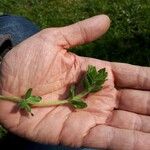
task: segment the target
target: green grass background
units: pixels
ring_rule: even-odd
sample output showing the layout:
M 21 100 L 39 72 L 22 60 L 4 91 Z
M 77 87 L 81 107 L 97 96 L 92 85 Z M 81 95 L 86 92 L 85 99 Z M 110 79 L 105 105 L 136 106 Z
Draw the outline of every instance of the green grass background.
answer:
M 99 14 L 107 14 L 110 18 L 112 20 L 110 28 L 106 35 L 102 36 L 104 37 L 84 46 L 79 46 L 71 50 L 77 54 L 84 56 L 92 57 L 105 60 L 123 62 L 140 65 L 150 66 L 150 0 L 17 0 L 2 0 L 0 3 L 0 12 L 2 13 L 19 15 L 24 16 L 28 18 L 37 24 L 42 28 L 56 26 L 62 26 L 67 25 L 92 16 Z

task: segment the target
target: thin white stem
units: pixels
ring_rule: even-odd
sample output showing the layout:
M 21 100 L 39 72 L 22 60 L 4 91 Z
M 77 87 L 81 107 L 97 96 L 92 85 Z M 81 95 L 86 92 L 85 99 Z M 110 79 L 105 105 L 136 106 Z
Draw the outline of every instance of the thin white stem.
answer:
M 45 107 L 55 105 L 59 105 L 68 103 L 68 102 L 67 98 L 66 100 L 43 100 L 40 102 L 36 104 L 33 104 L 32 107 Z M 13 95 L 13 97 L 9 96 L 4 96 L 0 95 L 0 100 L 5 100 L 17 103 L 21 101 L 22 99 L 18 97 L 14 97 Z
M 0 95 L 0 100 L 5 100 L 15 102 L 20 102 L 21 100 L 21 98 L 13 96 L 4 96 Z
M 33 104 L 32 107 L 46 107 L 54 105 L 58 105 L 67 104 L 68 102 L 68 100 L 42 100 L 42 101 L 36 104 Z

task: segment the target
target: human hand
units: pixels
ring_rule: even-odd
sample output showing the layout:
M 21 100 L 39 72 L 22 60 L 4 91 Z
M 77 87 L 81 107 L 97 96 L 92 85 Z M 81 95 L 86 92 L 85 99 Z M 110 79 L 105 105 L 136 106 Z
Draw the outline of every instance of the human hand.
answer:
M 71 47 L 89 42 L 97 38 L 106 32 L 109 27 L 110 21 L 107 16 L 101 15 L 82 21 L 70 26 L 58 28 L 48 28 L 29 38 L 11 50 L 5 57 L 1 65 L 0 86 L 0 92 L 4 95 L 14 95 L 19 96 L 23 95 L 28 88 L 33 88 L 34 95 L 42 96 L 43 99 L 63 99 L 67 97 L 68 87 L 71 83 L 77 83 L 82 77 L 81 72 L 84 72 L 89 64 L 95 66 L 99 69 L 105 67 L 108 73 L 108 78 L 102 90 L 93 94 L 89 94 L 86 100 L 88 107 L 82 110 L 74 110 L 67 106 L 56 106 L 41 108 L 33 108 L 32 112 L 36 115 L 28 117 L 22 114 L 18 111 L 14 112 L 15 104 L 7 101 L 0 101 L 0 122 L 8 129 L 17 135 L 25 137 L 31 140 L 49 144 L 47 143 L 55 144 L 62 143 L 66 145 L 74 146 L 78 147 L 83 146 L 99 148 L 118 149 L 127 149 L 125 150 L 140 149 L 147 150 L 150 146 L 149 137 L 150 139 L 150 116 L 149 118 L 150 110 L 149 101 L 148 97 L 150 89 L 150 79 L 148 75 L 150 72 L 150 68 L 139 67 L 126 64 L 112 63 L 90 58 L 81 57 L 66 51 Z

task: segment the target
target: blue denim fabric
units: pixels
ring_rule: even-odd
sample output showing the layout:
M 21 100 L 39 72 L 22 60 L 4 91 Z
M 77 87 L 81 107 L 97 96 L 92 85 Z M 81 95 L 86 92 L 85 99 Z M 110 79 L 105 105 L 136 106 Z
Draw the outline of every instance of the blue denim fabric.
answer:
M 0 34 L 10 34 L 11 36 L 11 41 L 14 47 L 16 45 L 27 38 L 36 33 L 39 31 L 39 28 L 34 24 L 25 18 L 23 17 L 17 16 L 3 15 L 5 16 L 0 16 Z
M 17 45 L 19 43 L 25 39 L 36 33 L 40 30 L 37 26 L 25 18 L 23 17 L 7 15 L 2 15 L 4 16 L 0 16 L 0 34 L 4 35 L 5 34 L 10 34 L 11 36 L 11 41 L 13 46 Z M 7 147 L 11 147 L 11 149 L 30 150 L 91 150 L 93 149 L 83 148 L 72 148 L 60 145 L 46 145 L 33 142 L 27 140 L 19 137 L 10 133 L 5 139 L 2 144 L 3 145 L 5 146 L 5 149 L 7 149 Z M 50 134 L 49 132 L 48 134 Z

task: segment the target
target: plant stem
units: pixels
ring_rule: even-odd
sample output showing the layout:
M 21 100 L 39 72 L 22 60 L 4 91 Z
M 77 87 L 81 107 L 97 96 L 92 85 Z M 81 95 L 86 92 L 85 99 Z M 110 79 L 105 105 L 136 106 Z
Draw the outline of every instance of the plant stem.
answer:
M 62 100 L 42 100 L 42 101 L 32 105 L 32 107 L 45 107 L 54 105 L 58 105 L 65 104 L 69 103 L 69 97 L 68 99 Z M 0 100 L 5 100 L 17 103 L 21 101 L 22 99 L 23 98 L 12 96 L 4 96 L 0 95 Z M 79 94 L 73 97 L 74 101 L 76 99 L 79 99 L 87 95 L 89 92 L 85 91 L 84 91 Z
M 36 104 L 33 104 L 32 107 L 45 107 L 55 105 L 67 104 L 68 102 L 68 100 L 44 100 L 46 101 L 42 101 Z
M 36 106 L 37 107 L 41 107 L 55 105 L 65 104 L 69 102 L 68 101 L 67 99 L 65 100 L 43 100 L 40 102 L 36 104 L 31 105 L 34 107 Z M 5 100 L 13 102 L 17 102 L 16 103 L 21 101 L 22 99 L 18 97 L 10 96 L 4 96 L 0 95 L 0 100 Z
M 20 102 L 21 100 L 21 98 L 13 96 L 4 96 L 0 95 L 0 100 L 6 100 L 14 102 Z

